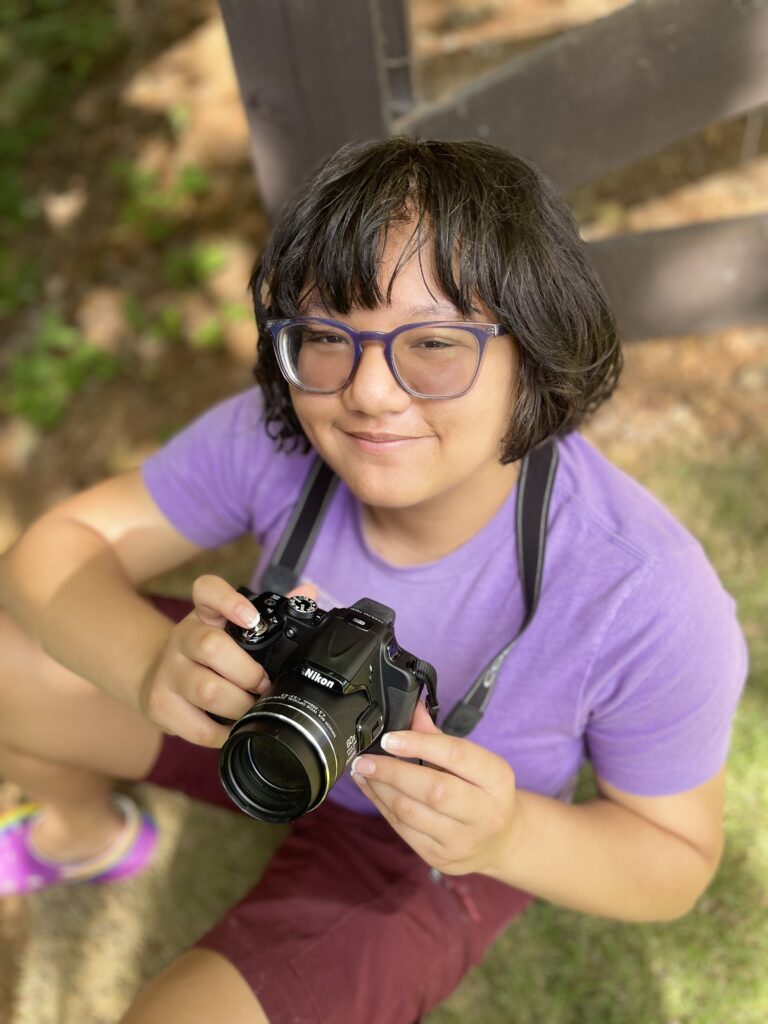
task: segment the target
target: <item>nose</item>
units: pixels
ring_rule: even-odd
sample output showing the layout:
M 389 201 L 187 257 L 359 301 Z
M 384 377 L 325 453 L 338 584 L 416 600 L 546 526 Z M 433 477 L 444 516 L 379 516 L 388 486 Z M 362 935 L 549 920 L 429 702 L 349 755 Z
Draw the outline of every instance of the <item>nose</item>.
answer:
M 374 342 L 364 342 L 360 358 L 352 379 L 342 394 L 345 403 L 350 411 L 360 412 L 372 416 L 400 412 L 406 409 L 412 400 L 410 395 L 401 387 L 393 375 L 387 362 L 383 344 Z

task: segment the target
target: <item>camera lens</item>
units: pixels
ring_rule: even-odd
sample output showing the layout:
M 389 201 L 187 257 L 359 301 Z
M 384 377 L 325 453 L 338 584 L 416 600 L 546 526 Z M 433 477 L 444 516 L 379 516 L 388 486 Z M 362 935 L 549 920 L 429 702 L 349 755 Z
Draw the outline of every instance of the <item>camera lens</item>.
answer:
M 276 823 L 293 821 L 322 802 L 357 749 L 356 724 L 370 705 L 365 692 L 344 695 L 327 693 L 300 676 L 288 672 L 277 677 L 273 693 L 260 699 L 233 727 L 219 757 L 219 768 L 222 784 L 235 804 L 255 819 Z
M 290 822 L 313 806 L 324 787 L 326 773 L 316 750 L 303 734 L 283 721 L 276 720 L 270 715 L 262 715 L 241 723 L 222 750 L 220 769 L 223 785 L 236 804 L 253 817 L 270 822 Z
M 300 760 L 281 739 L 265 734 L 254 733 L 245 745 L 250 770 L 259 778 L 261 784 L 267 789 L 275 790 L 279 799 L 284 799 L 286 795 L 295 794 L 297 798 L 307 789 L 306 773 Z

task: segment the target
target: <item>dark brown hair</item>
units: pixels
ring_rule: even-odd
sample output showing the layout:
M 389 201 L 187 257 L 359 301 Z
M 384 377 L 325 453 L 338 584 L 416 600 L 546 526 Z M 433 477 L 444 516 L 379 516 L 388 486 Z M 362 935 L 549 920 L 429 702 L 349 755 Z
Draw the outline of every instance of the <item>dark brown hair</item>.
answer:
M 353 306 L 373 309 L 389 301 L 393 280 L 412 251 L 431 245 L 437 280 L 445 296 L 469 319 L 478 298 L 513 335 L 518 345 L 518 389 L 502 451 L 502 462 L 515 461 L 548 436 L 567 434 L 613 393 L 622 369 L 622 357 L 613 316 L 569 210 L 557 191 L 532 165 L 497 146 L 479 141 L 452 142 L 393 137 L 384 140 L 346 145 L 325 162 L 287 205 L 249 282 L 259 331 L 258 360 L 254 374 L 264 393 L 267 429 L 280 448 L 306 440 L 291 403 L 288 385 L 280 373 L 265 324 L 266 318 L 298 316 L 309 294 L 314 294 L 324 306 L 345 316 Z M 382 295 L 377 263 L 389 223 L 415 223 L 412 236 Z

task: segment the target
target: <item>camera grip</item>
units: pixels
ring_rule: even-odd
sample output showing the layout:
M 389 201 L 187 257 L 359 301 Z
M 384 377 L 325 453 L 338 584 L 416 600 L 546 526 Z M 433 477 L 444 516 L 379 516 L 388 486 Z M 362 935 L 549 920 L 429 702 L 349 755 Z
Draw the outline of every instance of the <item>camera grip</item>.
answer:
M 409 729 L 412 721 L 419 695 L 418 691 L 410 690 L 402 690 L 391 687 L 388 692 L 388 700 L 387 717 L 385 725 L 385 731 L 392 731 Z

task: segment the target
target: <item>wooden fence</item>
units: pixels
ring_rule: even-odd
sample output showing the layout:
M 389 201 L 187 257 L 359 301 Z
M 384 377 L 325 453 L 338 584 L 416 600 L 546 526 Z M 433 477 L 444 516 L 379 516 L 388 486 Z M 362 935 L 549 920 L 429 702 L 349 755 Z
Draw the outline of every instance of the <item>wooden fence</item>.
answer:
M 404 133 L 423 137 L 488 139 L 534 161 L 563 191 L 593 180 L 714 123 L 768 105 L 768 0 L 634 0 L 610 15 L 574 29 L 512 59 L 437 102 L 419 105 L 414 96 L 406 0 L 220 0 L 250 127 L 253 157 L 265 205 L 272 216 L 317 163 L 347 141 Z M 768 322 L 768 213 L 645 233 L 627 234 L 591 243 L 594 258 L 614 304 L 625 338 L 687 333 L 737 324 Z

